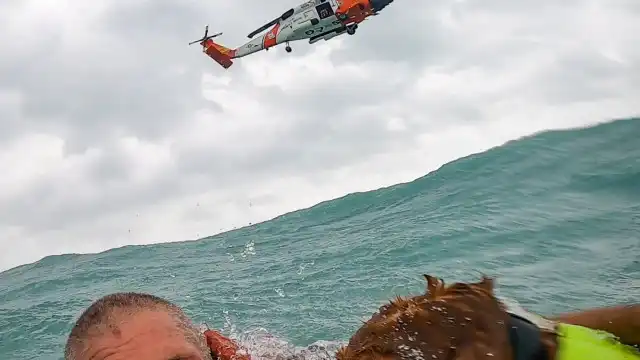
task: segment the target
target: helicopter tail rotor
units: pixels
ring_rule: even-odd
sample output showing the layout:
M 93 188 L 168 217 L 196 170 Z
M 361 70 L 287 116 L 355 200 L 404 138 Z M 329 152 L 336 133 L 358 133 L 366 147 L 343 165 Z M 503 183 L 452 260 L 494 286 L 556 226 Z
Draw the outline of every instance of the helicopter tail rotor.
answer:
M 201 39 L 195 40 L 189 43 L 189 45 L 192 45 L 196 43 L 202 43 L 207 40 L 213 38 L 217 37 L 223 34 L 222 32 L 211 35 L 208 35 L 208 30 L 209 26 L 207 25 L 206 24 L 205 29 L 204 35 Z

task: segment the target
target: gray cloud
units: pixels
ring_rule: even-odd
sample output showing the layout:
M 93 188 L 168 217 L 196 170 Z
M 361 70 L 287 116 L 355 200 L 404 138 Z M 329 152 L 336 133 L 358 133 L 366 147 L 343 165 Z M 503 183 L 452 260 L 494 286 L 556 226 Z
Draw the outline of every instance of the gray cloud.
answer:
M 124 244 L 188 239 L 266 218 L 343 193 L 409 180 L 451 159 L 544 128 L 574 126 L 637 112 L 640 53 L 636 44 L 638 4 L 633 0 L 595 1 L 443 1 L 397 0 L 376 17 L 363 22 L 355 36 L 344 36 L 316 44 L 293 43 L 294 52 L 286 55 L 281 48 L 239 60 L 226 71 L 186 43 L 201 36 L 207 22 L 212 32 L 224 31 L 220 41 L 231 48 L 247 41 L 246 34 L 296 3 L 288 0 L 252 3 L 159 1 L 149 2 L 74 2 L 63 11 L 26 1 L 5 1 L 0 7 L 0 39 L 4 45 L 0 65 L 0 165 L 6 173 L 0 180 L 0 269 L 55 253 L 99 250 Z M 11 244 L 30 239 L 20 250 Z

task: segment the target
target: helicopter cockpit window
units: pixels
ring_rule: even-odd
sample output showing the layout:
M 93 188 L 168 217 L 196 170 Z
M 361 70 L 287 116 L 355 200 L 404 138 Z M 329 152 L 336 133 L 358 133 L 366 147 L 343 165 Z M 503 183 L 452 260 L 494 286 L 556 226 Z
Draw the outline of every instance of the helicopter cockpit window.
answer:
M 291 9 L 282 14 L 281 19 L 281 20 L 285 20 L 290 17 L 294 14 L 294 9 Z

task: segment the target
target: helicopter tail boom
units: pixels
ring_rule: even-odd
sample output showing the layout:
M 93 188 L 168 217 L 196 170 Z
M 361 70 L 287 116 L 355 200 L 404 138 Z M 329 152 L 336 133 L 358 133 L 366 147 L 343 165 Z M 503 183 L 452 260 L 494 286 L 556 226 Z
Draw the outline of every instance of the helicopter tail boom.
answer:
M 233 63 L 231 59 L 235 56 L 235 51 L 218 44 L 214 42 L 210 39 L 208 39 L 203 42 L 203 51 L 211 58 L 223 67 L 223 68 L 228 69 Z
M 235 57 L 236 51 L 223 46 L 216 43 L 211 39 L 216 37 L 222 35 L 222 33 L 218 33 L 213 35 L 208 35 L 208 24 L 205 28 L 204 36 L 200 39 L 190 42 L 189 45 L 197 43 L 201 44 L 203 48 L 203 52 L 205 53 L 219 64 L 226 69 L 230 67 L 234 63 L 230 60 Z

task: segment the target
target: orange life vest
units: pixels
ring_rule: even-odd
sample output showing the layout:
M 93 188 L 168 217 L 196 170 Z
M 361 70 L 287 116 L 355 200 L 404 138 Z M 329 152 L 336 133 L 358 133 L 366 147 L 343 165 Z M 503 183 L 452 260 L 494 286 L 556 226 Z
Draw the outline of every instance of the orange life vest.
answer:
M 214 359 L 225 360 L 251 360 L 250 355 L 243 353 L 239 353 L 240 347 L 232 340 L 213 330 L 206 330 L 204 333 L 208 346 Z

